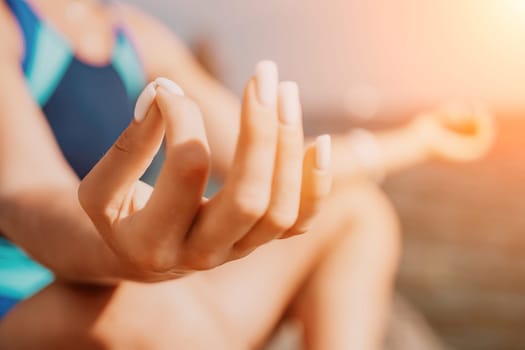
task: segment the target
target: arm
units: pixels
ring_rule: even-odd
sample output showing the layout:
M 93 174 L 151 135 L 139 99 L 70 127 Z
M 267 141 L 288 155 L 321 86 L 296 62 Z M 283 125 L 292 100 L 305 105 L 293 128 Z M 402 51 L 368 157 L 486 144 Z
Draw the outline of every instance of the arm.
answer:
M 13 40 L 6 43 L 7 49 L 0 50 L 0 123 L 0 230 L 6 237 L 22 247 L 36 259 L 59 274 L 71 279 L 106 280 L 111 270 L 116 269 L 114 257 L 98 234 L 78 203 L 76 192 L 79 181 L 64 160 L 41 111 L 31 98 L 19 66 L 20 48 L 19 41 Z M 9 26 L 10 20 L 4 8 L 0 8 L 0 38 L 18 38 L 18 33 Z
M 333 172 L 341 179 L 351 179 L 357 177 L 370 177 L 380 180 L 386 176 L 432 159 L 439 159 L 447 161 L 463 162 L 476 160 L 488 152 L 494 141 L 496 130 L 493 117 L 483 108 L 477 105 L 459 104 L 450 104 L 417 116 L 404 126 L 384 131 L 373 133 L 361 129 L 353 130 L 346 134 L 336 136 L 334 143 L 334 153 Z
M 149 84 L 138 99 L 134 119 L 111 148 L 80 183 L 62 156 L 44 116 L 31 97 L 19 66 L 18 56 L 7 50 L 0 54 L 0 152 L 0 231 L 39 261 L 64 278 L 75 281 L 108 283 L 124 279 L 155 281 L 178 278 L 197 270 L 210 269 L 248 254 L 259 246 L 279 237 L 301 234 L 307 231 L 322 201 L 330 189 L 331 177 L 328 170 L 330 153 L 329 137 L 320 138 L 318 143 L 304 150 L 300 106 L 296 84 L 278 83 L 275 65 L 268 63 L 260 66 L 246 86 L 238 142 L 230 172 L 221 191 L 209 200 L 202 197 L 209 168 L 208 145 L 199 108 L 190 100 L 182 95 L 180 88 L 168 80 L 159 79 Z M 166 159 L 155 188 L 139 181 L 166 135 Z
M 213 78 L 194 58 L 188 49 L 170 30 L 155 19 L 130 6 L 122 6 L 122 11 L 129 30 L 134 37 L 137 48 L 143 59 L 147 75 L 150 81 L 160 77 L 165 77 L 174 81 L 182 87 L 186 95 L 195 101 L 201 110 L 203 116 L 211 152 L 212 169 L 215 176 L 220 179 L 224 179 L 232 163 L 240 126 L 241 104 L 239 98 Z
M 212 167 L 215 177 L 221 179 L 226 175 L 230 166 L 238 136 L 239 128 L 240 106 L 239 99 L 231 92 L 210 75 L 196 60 L 188 49 L 170 30 L 155 19 L 144 14 L 132 7 L 127 6 L 123 8 L 129 28 L 136 39 L 138 50 L 142 53 L 147 74 L 151 80 L 159 76 L 165 76 L 179 83 L 188 95 L 197 102 L 202 111 L 211 151 Z M 356 163 L 349 162 L 348 141 L 346 137 L 338 137 L 333 139 L 333 152 L 332 173 L 335 179 L 342 177 L 346 178 L 349 173 L 364 170 L 355 168 Z M 385 142 L 392 142 L 385 138 Z
M 435 120 L 441 118 L 435 113 L 419 118 L 399 128 L 375 133 L 355 132 L 333 136 L 332 165 L 332 173 L 335 181 L 346 181 L 359 177 L 371 177 L 378 179 L 435 157 L 451 160 L 463 160 L 474 159 L 482 155 L 491 143 L 492 139 L 484 134 L 491 134 L 491 126 L 477 118 L 472 119 L 480 128 L 479 132 L 469 135 L 460 133 Z M 230 166 L 239 130 L 240 104 L 238 98 L 224 87 L 196 62 L 189 50 L 162 24 L 132 8 L 126 6 L 125 12 L 133 34 L 137 39 L 139 51 L 143 53 L 147 72 L 151 79 L 160 76 L 166 76 L 180 83 L 188 94 L 196 101 L 202 110 L 210 145 L 214 175 L 220 178 L 224 177 Z
M 332 169 L 335 177 L 340 180 L 346 181 L 358 178 L 369 177 L 379 182 L 388 175 L 402 170 L 430 159 L 430 152 L 412 123 L 398 128 L 373 133 L 362 129 L 353 130 L 345 134 L 334 136 L 333 155 L 334 159 Z

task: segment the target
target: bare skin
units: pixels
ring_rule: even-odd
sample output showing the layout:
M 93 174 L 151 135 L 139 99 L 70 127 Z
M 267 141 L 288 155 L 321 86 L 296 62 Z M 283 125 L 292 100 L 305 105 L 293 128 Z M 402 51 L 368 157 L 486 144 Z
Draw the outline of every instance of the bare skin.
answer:
M 374 349 L 380 346 L 398 253 L 398 226 L 394 213 L 383 195 L 369 182 L 362 180 L 368 168 L 345 168 L 351 156 L 346 149 L 347 136 L 334 140 L 332 173 L 339 180 L 353 179 L 352 184 L 339 187 L 326 199 L 324 208 L 316 216 L 318 205 L 325 195 L 329 176 L 313 166 L 316 156 L 311 147 L 303 153 L 302 138 L 288 147 L 301 150 L 284 159 L 302 160 L 310 167 L 285 171 L 267 171 L 279 169 L 279 159 L 271 157 L 250 171 L 250 156 L 235 151 L 243 136 L 260 130 L 270 130 L 272 141 L 266 143 L 275 149 L 280 148 L 278 107 L 260 125 L 241 124 L 240 102 L 198 67 L 187 50 L 164 27 L 131 8 L 122 9 L 124 21 L 132 28 L 151 80 L 159 76 L 175 79 L 202 110 L 202 119 L 208 133 L 202 134 L 199 110 L 186 98 L 175 96 L 161 86 L 157 87 L 157 98 L 143 122 L 129 126 L 136 130 L 147 128 L 154 135 L 149 149 L 132 152 L 131 160 L 116 152 L 102 160 L 82 185 L 62 158 L 44 117 L 29 95 L 20 70 L 21 38 L 4 4 L 0 4 L 0 37 L 10 38 L 6 45 L 11 49 L 0 54 L 0 73 L 3 94 L 0 97 L 0 229 L 60 277 L 54 284 L 20 304 L 0 324 L 0 348 L 172 349 L 173 348 L 253 349 L 261 345 L 290 304 L 305 322 L 306 344 L 310 349 Z M 284 201 L 297 210 L 285 224 L 254 231 L 241 227 L 253 226 L 253 222 L 264 222 L 270 206 L 280 204 L 283 190 L 270 187 L 263 206 L 250 207 L 253 202 L 241 201 L 240 212 L 247 214 L 252 225 L 231 225 L 229 242 L 218 241 L 209 248 L 203 245 L 207 240 L 195 239 L 183 250 L 179 236 L 199 237 L 211 230 L 195 231 L 194 236 L 186 226 L 174 234 L 171 227 L 154 230 L 162 239 L 153 241 L 155 255 L 141 243 L 114 238 L 133 228 L 114 224 L 133 216 L 151 204 L 155 190 L 141 185 L 141 194 L 129 202 L 129 183 L 135 183 L 141 169 L 165 130 L 173 149 L 189 139 L 209 158 L 215 175 L 223 178 L 231 191 L 224 199 L 202 200 L 202 186 L 209 170 L 204 164 L 197 167 L 199 183 L 189 186 L 193 192 L 186 196 L 196 203 L 186 216 L 193 221 L 198 212 L 209 206 L 211 221 L 225 219 L 221 208 L 228 208 L 241 188 L 252 188 L 254 176 L 249 173 L 266 173 L 262 187 L 278 182 L 274 179 L 308 177 L 308 172 L 320 175 L 308 188 L 295 188 L 295 200 Z M 77 55 L 94 62 L 104 62 L 112 51 L 107 13 L 96 5 L 85 20 L 101 30 L 96 36 L 102 38 L 96 51 L 78 28 L 67 23 L 59 16 L 66 1 L 35 2 L 39 9 L 73 42 Z M 421 138 L 420 130 L 412 125 L 385 135 L 377 135 L 379 146 L 388 150 L 382 160 L 386 173 L 423 161 L 434 154 L 444 139 L 434 145 L 432 138 Z M 249 82 L 244 102 L 250 108 L 244 114 L 245 121 L 257 114 L 256 74 Z M 170 128 L 169 117 L 192 121 L 178 139 L 177 128 Z M 124 282 L 169 280 L 196 270 L 210 269 L 183 278 L 155 284 Z M 267 243 L 273 237 L 302 232 L 311 227 L 307 235 Z M 123 178 L 107 178 L 116 166 L 129 166 Z M 181 188 L 167 181 L 162 193 L 175 193 Z M 163 250 L 163 245 L 157 243 L 167 238 L 177 242 L 169 245 L 178 249 Z M 474 140 L 478 132 L 449 131 Z M 159 203 L 186 198 L 160 195 Z M 111 207 L 127 207 L 127 211 L 112 216 Z M 252 137 L 241 148 L 255 152 Z M 313 209 L 301 217 L 301 208 L 306 202 Z M 156 223 L 161 225 L 166 221 L 144 219 L 144 225 Z M 96 198 L 85 194 L 103 188 Z M 166 179 L 177 171 L 167 168 Z M 304 193 L 318 193 L 306 201 Z M 126 134 L 133 146 L 134 132 Z M 257 248 L 255 252 L 240 260 L 235 260 Z M 431 127 L 441 130 L 442 122 Z M 80 183 L 80 203 L 76 193 Z M 155 127 L 155 121 L 164 127 Z
M 367 257 L 359 260 L 376 263 L 339 266 L 332 274 L 348 276 L 343 284 L 332 280 L 334 286 L 348 285 L 348 300 L 359 303 L 365 285 L 368 298 L 371 292 L 377 295 L 372 306 L 378 313 L 355 307 L 356 314 L 340 313 L 329 323 L 347 325 L 346 331 L 355 330 L 355 337 L 345 338 L 343 346 L 365 344 L 370 348 L 377 348 L 381 341 L 382 319 L 389 302 L 393 271 L 396 265 L 398 250 L 398 237 L 391 227 L 397 227 L 395 216 L 388 203 L 371 184 L 351 190 L 344 190 L 327 201 L 326 208 L 314 228 L 323 222 L 332 222 L 330 226 L 322 224 L 324 233 L 310 234 L 266 245 L 244 259 L 213 270 L 198 273 L 182 279 L 151 285 L 145 285 L 128 282 L 120 284 L 118 288 L 85 288 L 56 283 L 19 305 L 3 322 L 0 332 L 3 343 L 15 349 L 29 349 L 38 344 L 41 349 L 47 343 L 49 348 L 74 344 L 79 348 L 154 349 L 186 348 L 191 349 L 246 349 L 259 347 L 269 335 L 303 283 L 308 280 L 315 266 L 322 266 L 326 255 L 353 253 L 353 257 Z M 359 334 L 360 324 L 372 315 L 374 335 L 367 332 L 366 338 Z M 355 254 L 355 249 L 362 245 L 359 241 L 373 242 L 376 248 Z M 364 284 L 350 275 L 365 275 L 372 272 L 375 277 Z M 336 290 L 323 282 L 321 292 L 327 297 Z M 340 206 L 342 198 L 353 198 L 346 208 Z M 349 241 L 355 242 L 338 248 L 339 242 Z M 368 227 L 371 222 L 379 223 L 380 227 Z M 355 217 L 348 217 L 348 210 L 355 212 Z

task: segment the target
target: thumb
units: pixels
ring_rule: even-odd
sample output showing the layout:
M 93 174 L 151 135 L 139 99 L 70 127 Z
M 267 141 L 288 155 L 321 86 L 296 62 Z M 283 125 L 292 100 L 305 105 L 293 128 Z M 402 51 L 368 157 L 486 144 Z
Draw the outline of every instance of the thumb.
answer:
M 96 224 L 102 220 L 109 224 L 118 218 L 119 210 L 135 184 L 144 173 L 160 147 L 164 134 L 164 124 L 159 110 L 155 101 L 156 93 L 156 82 L 147 85 L 137 100 L 133 120 L 102 158 L 81 182 L 78 193 L 80 203 L 87 213 Z

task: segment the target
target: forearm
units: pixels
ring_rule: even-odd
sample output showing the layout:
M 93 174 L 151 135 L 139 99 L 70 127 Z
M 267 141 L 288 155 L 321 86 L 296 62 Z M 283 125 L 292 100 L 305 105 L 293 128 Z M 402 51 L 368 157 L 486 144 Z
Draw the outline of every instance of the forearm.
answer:
M 423 162 L 429 159 L 428 148 L 422 139 L 415 125 L 411 123 L 396 129 L 373 133 L 374 140 L 365 142 L 364 149 L 358 150 L 360 141 L 356 139 L 355 135 L 333 135 L 332 172 L 335 181 L 344 181 L 356 177 L 369 177 L 379 179 Z M 239 99 L 227 89 L 218 86 L 208 93 L 199 92 L 194 93 L 190 87 L 189 93 L 197 102 L 201 108 L 204 116 L 207 130 L 214 130 L 208 134 L 212 156 L 214 175 L 222 179 L 227 173 L 232 161 L 236 144 L 239 127 L 240 109 Z M 305 145 L 315 142 L 314 138 L 306 138 Z
M 355 178 L 361 178 L 365 177 L 379 180 L 391 174 L 426 161 L 429 157 L 428 148 L 422 139 L 418 131 L 413 124 L 409 124 L 389 131 L 371 132 L 360 130 L 340 135 L 333 136 L 332 169 L 335 180 L 344 181 Z
M 391 174 L 424 162 L 430 158 L 430 151 L 416 125 L 411 123 L 402 127 L 387 131 L 380 132 L 376 134 L 382 153 L 383 166 L 386 174 Z
M 68 186 L 63 188 L 31 189 L 2 198 L 0 202 L 0 230 L 12 241 L 23 249 L 33 258 L 53 271 L 60 278 L 77 282 L 98 283 L 116 283 L 121 272 L 120 268 L 114 255 L 100 236 L 78 203 L 75 189 Z
M 355 135 L 333 135 L 332 172 L 335 181 L 343 181 L 356 177 L 367 177 L 379 179 L 423 162 L 429 159 L 429 151 L 412 123 L 396 129 L 373 133 L 375 145 L 365 145 L 366 149 L 356 152 L 356 140 Z M 214 175 L 222 179 L 228 171 L 233 158 L 239 128 L 240 104 L 236 97 L 224 88 L 221 94 L 195 95 L 195 99 L 203 111 L 207 129 L 215 131 L 208 134 L 212 155 Z M 314 138 L 306 138 L 305 145 L 315 142 Z
M 374 140 L 367 140 L 364 145 L 358 145 L 364 140 L 356 140 L 355 134 L 333 135 L 332 170 L 334 180 L 344 181 L 356 177 L 369 177 L 379 179 L 390 174 L 400 171 L 428 160 L 429 156 L 428 148 L 422 139 L 415 123 L 411 123 L 395 129 L 373 133 Z M 232 161 L 239 131 L 240 109 L 239 99 L 232 93 L 212 80 L 211 84 L 218 84 L 206 92 L 189 87 L 189 93 L 197 102 L 201 108 L 204 116 L 207 130 L 214 130 L 208 134 L 212 156 L 214 175 L 223 178 L 227 173 Z M 315 138 L 306 138 L 305 145 L 313 143 Z
M 180 82 L 187 95 L 194 99 L 202 110 L 212 155 L 213 175 L 220 179 L 225 177 L 232 162 L 238 136 L 241 111 L 239 98 L 223 86 L 206 72 L 195 62 L 189 59 L 186 62 L 186 68 L 183 72 L 179 67 L 161 73 Z M 377 145 L 364 145 L 368 148 L 378 148 L 374 150 L 362 150 L 356 154 L 355 138 L 348 134 L 333 136 L 332 169 L 334 180 L 344 181 L 356 177 L 367 177 L 378 178 L 414 165 L 426 160 L 428 156 L 427 150 L 414 124 L 411 123 L 398 129 L 375 133 L 375 141 L 371 141 Z M 304 144 L 309 145 L 315 140 L 307 138 Z

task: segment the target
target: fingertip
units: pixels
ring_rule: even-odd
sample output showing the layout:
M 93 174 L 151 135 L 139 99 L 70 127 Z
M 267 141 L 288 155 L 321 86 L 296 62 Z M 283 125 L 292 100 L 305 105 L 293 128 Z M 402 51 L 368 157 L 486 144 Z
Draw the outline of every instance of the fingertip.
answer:
M 169 93 L 180 96 L 184 96 L 185 95 L 183 89 L 177 84 L 171 80 L 167 78 L 163 77 L 159 77 L 155 79 L 155 83 L 159 86 L 167 90 Z
M 169 85 L 161 81 L 161 83 L 157 84 L 156 91 L 157 92 L 156 99 L 157 105 L 161 111 L 161 113 L 164 117 L 168 117 L 177 114 L 181 113 L 183 110 L 186 114 L 189 108 L 186 107 L 189 105 L 193 105 L 193 101 L 178 92 L 176 94 L 176 89 L 174 85 Z
M 298 84 L 294 81 L 282 81 L 278 84 L 279 90 L 280 93 L 284 92 L 283 91 L 294 96 L 294 97 L 299 95 L 299 91 Z
M 264 60 L 259 62 L 256 66 L 255 71 L 255 82 L 257 95 L 259 103 L 267 107 L 272 107 L 276 105 L 277 101 L 278 70 L 277 66 L 274 61 Z

